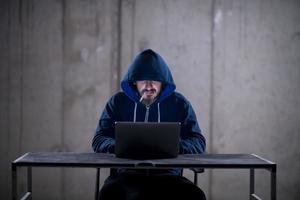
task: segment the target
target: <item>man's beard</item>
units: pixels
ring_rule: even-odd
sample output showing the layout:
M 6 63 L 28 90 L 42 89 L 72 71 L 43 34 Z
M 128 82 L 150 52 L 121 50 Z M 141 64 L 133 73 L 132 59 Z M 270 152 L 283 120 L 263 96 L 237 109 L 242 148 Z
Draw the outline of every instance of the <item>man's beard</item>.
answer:
M 144 105 L 149 106 L 155 101 L 155 99 L 149 98 L 144 98 L 142 101 L 142 102 Z
M 149 91 L 155 93 L 156 93 L 156 90 L 155 89 L 151 89 L 149 90 L 145 89 L 142 91 L 142 95 L 140 101 L 140 103 L 141 101 L 144 105 L 149 106 L 154 102 L 156 98 L 150 98 L 152 97 L 147 98 L 145 94 L 148 90 Z

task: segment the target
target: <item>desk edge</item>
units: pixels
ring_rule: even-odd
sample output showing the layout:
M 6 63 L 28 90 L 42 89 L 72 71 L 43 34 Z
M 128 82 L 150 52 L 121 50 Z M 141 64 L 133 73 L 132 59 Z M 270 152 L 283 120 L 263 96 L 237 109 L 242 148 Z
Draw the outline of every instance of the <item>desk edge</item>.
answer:
M 15 164 L 25 157 L 30 153 L 28 152 L 24 154 L 13 161 L 12 160 L 12 164 Z
M 257 154 L 252 153 L 251 155 L 252 155 L 258 158 L 259 159 L 260 159 L 270 164 L 275 165 L 277 164 L 273 162 L 266 159 L 262 157 L 257 155 Z

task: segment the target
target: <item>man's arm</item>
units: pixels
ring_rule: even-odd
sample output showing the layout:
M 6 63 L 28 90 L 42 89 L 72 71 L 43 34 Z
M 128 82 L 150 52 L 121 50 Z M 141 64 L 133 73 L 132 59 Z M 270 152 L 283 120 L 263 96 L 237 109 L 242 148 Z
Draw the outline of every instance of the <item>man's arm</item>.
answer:
M 104 109 L 100 118 L 98 124 L 95 134 L 92 141 L 92 145 L 94 152 L 110 153 L 114 153 L 115 140 L 114 137 L 114 130 L 115 114 L 114 110 L 113 98 L 111 98 L 109 102 L 106 105 L 105 109 Z
M 205 153 L 206 143 L 205 137 L 202 134 L 200 127 L 199 127 L 195 113 L 190 103 L 187 101 L 184 107 L 185 107 L 185 117 L 182 124 L 181 134 L 180 149 L 180 153 L 183 154 L 196 154 Z

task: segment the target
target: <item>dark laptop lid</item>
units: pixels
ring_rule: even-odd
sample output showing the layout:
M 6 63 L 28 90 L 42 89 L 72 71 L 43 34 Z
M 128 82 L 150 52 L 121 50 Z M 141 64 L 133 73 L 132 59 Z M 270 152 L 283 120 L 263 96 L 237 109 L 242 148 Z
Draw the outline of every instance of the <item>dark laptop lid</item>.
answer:
M 179 146 L 180 122 L 120 122 L 115 122 L 115 138 L 116 142 L 115 147 L 115 153 L 117 157 L 125 158 L 142 159 L 169 158 L 177 157 L 179 150 Z

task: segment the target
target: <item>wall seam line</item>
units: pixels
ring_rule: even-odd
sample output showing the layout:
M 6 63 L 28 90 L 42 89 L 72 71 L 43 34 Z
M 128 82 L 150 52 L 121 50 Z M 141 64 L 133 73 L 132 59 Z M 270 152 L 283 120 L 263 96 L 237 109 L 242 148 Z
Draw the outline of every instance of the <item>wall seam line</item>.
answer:
M 213 146 L 212 148 L 213 143 L 214 121 L 214 106 L 215 90 L 214 69 L 215 65 L 214 67 L 215 62 L 214 62 L 215 42 L 215 27 L 214 20 L 216 4 L 216 0 L 212 0 L 211 7 L 211 26 L 210 28 L 211 40 L 210 59 L 211 57 L 210 74 L 210 101 L 209 99 L 210 104 L 209 109 L 209 139 L 209 150 L 208 148 L 209 153 L 213 153 Z M 208 196 L 210 200 L 212 196 L 212 172 L 210 169 L 208 172 Z

